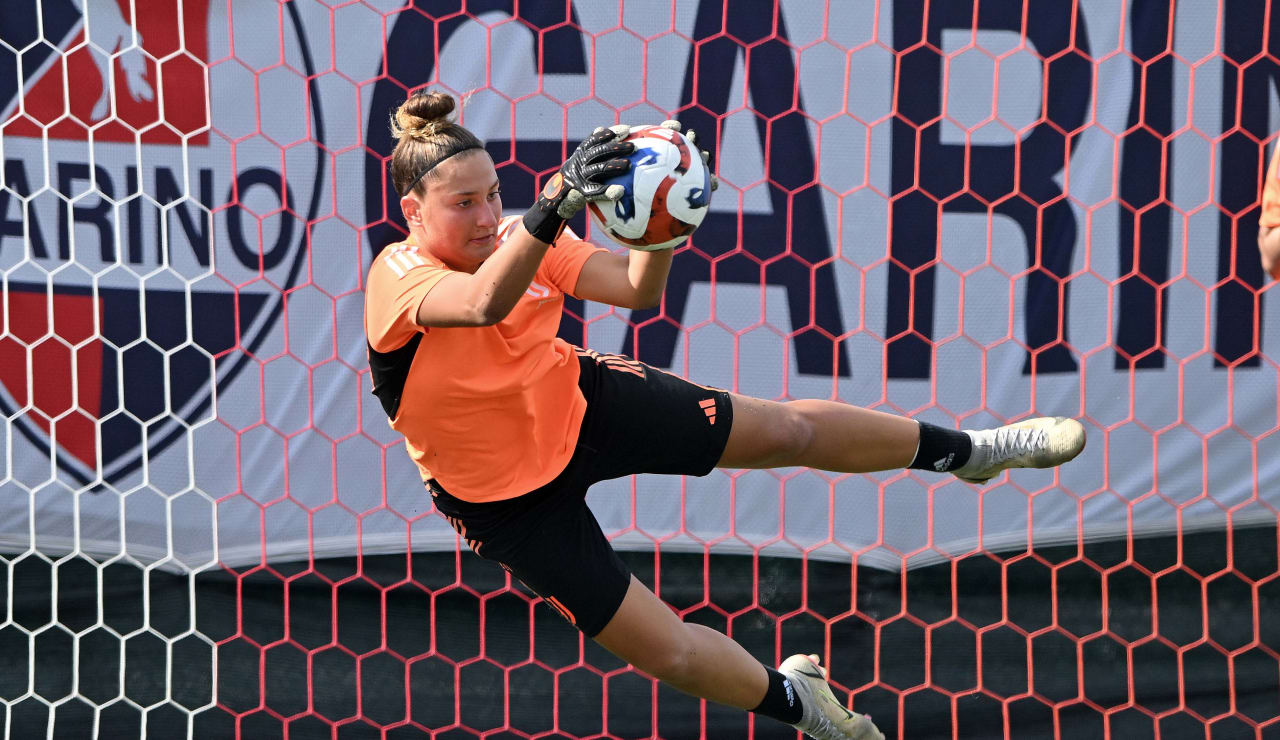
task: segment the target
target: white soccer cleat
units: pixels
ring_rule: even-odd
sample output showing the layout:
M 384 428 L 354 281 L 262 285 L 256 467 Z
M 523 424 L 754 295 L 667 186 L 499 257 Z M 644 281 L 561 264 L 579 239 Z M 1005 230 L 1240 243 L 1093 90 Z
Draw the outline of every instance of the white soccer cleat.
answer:
M 803 711 L 802 718 L 794 727 L 815 740 L 884 740 L 884 736 L 873 723 L 870 717 L 853 712 L 838 701 L 832 693 L 826 678 L 826 670 L 820 666 L 818 656 L 797 654 L 786 659 L 778 669 L 790 682 L 799 697 Z
M 964 466 L 952 471 L 955 476 L 969 483 L 982 484 L 1009 468 L 1046 468 L 1058 466 L 1072 460 L 1083 450 L 1086 440 L 1084 427 L 1078 420 L 1064 417 L 1039 417 L 991 429 L 967 431 L 973 443 L 970 459 Z

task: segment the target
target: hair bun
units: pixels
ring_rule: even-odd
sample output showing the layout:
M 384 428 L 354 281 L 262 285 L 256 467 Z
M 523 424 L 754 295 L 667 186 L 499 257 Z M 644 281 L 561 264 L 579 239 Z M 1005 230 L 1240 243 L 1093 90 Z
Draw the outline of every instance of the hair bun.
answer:
M 456 109 L 456 99 L 446 92 L 421 92 L 410 97 L 392 114 L 391 126 L 393 135 L 396 139 L 409 138 L 427 138 L 452 125 L 449 115 Z

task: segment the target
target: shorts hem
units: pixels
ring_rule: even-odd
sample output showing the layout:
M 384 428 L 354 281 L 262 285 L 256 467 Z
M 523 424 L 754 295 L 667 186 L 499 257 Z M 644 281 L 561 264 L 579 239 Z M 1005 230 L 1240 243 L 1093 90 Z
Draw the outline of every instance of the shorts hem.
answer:
M 582 625 L 575 625 L 586 637 L 594 639 L 613 619 L 620 609 L 630 586 L 632 575 L 629 569 L 624 569 L 625 584 L 620 593 L 616 595 L 615 603 L 609 608 L 599 610 L 600 615 L 605 615 L 596 621 L 600 624 Z

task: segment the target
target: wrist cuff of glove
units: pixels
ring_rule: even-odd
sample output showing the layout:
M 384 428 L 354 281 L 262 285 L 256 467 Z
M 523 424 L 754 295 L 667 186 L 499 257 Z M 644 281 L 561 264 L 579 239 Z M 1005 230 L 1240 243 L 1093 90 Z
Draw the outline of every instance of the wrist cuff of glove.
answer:
M 527 211 L 522 220 L 525 230 L 536 239 L 542 242 L 553 245 L 565 227 L 566 223 L 564 219 L 557 214 L 555 204 L 546 203 L 540 199 L 536 204 Z
M 547 183 L 533 206 L 527 211 L 522 220 L 525 230 L 541 242 L 553 244 L 565 227 L 565 218 L 558 214 L 559 206 L 568 190 L 561 175 L 557 172 Z

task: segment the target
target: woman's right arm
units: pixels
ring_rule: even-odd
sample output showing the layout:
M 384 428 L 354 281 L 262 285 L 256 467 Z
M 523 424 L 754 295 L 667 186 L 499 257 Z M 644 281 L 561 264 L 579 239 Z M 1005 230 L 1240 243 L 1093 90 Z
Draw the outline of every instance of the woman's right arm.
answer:
M 499 322 L 508 315 L 530 284 L 549 245 L 536 239 L 517 223 L 501 248 L 495 251 L 473 274 L 454 272 L 443 278 L 430 290 L 419 305 L 416 316 L 417 324 L 424 326 L 489 326 Z
M 592 200 L 615 200 L 622 195 L 622 185 L 604 186 L 599 181 L 627 172 L 631 165 L 626 157 L 635 147 L 624 140 L 629 132 L 626 126 L 598 129 L 581 143 L 541 191 L 537 200 L 503 243 L 473 274 L 454 273 L 441 279 L 423 298 L 415 317 L 421 326 L 486 326 L 496 324 L 507 316 L 530 285 L 547 250 L 564 228 L 565 222 Z

